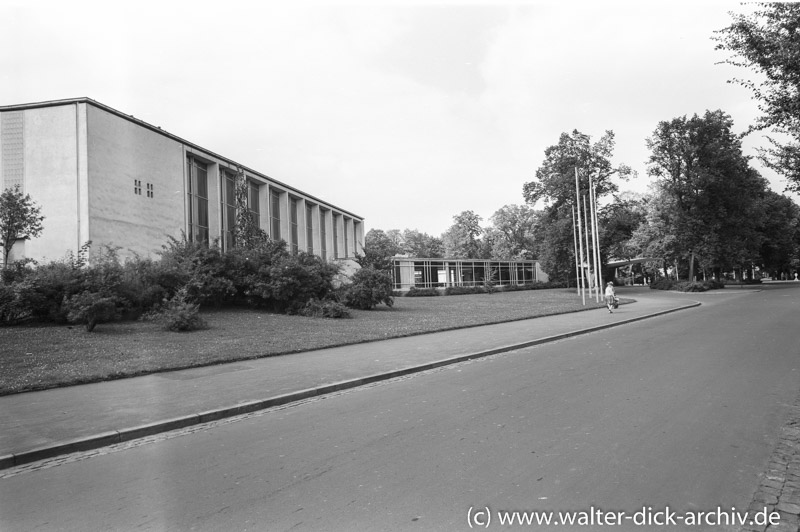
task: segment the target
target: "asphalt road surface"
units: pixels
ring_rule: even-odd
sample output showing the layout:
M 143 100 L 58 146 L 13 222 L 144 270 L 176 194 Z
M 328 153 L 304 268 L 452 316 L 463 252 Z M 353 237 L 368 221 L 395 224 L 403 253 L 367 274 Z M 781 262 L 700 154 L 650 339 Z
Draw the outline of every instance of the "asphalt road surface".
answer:
M 566 526 L 500 526 L 501 511 L 625 511 L 620 523 L 579 527 L 575 530 L 735 530 L 736 526 L 635 526 L 642 520 L 668 507 L 677 514 L 747 509 L 789 409 L 800 389 L 799 288 L 785 285 L 747 293 L 731 290 L 686 297 L 704 302 L 701 307 L 587 335 L 460 364 L 186 432 L 181 436 L 166 435 L 119 450 L 102 450 L 87 458 L 0 479 L 0 531 L 38 530 L 465 530 L 489 523 L 489 529 L 570 529 Z

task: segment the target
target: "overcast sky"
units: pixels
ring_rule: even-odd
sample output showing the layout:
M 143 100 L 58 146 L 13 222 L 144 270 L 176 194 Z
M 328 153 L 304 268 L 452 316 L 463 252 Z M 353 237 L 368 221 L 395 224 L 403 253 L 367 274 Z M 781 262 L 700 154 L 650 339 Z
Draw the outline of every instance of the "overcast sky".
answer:
M 450 226 L 454 215 L 470 209 L 487 220 L 502 205 L 523 203 L 522 188 L 543 161 L 545 148 L 557 143 L 560 133 L 577 129 L 597 140 L 607 129 L 616 133 L 616 163 L 626 163 L 639 172 L 638 179 L 620 185 L 622 189 L 643 192 L 647 189 L 645 140 L 660 121 L 720 108 L 733 117 L 737 132 L 744 130 L 758 114 L 747 90 L 725 82 L 734 76 L 747 77 L 748 72 L 716 64 L 727 56 L 714 50 L 713 33 L 731 23 L 730 11 L 742 12 L 739 3 L 561 2 L 419 2 L 195 1 L 189 2 L 138 0 L 134 2 L 0 0 L 0 105 L 86 96 L 150 123 L 365 218 L 366 229 L 417 229 L 437 236 Z M 745 141 L 746 155 L 764 140 L 758 135 Z M 779 177 L 762 170 L 779 193 L 785 188 Z

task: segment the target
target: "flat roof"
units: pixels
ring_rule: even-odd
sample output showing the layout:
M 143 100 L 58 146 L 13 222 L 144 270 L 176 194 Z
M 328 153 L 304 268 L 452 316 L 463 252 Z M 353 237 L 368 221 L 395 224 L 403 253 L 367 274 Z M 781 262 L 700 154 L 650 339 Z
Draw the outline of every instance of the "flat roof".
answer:
M 464 262 L 539 262 L 539 259 L 502 259 L 468 258 L 447 258 L 413 257 L 400 256 L 396 255 L 390 258 L 394 260 L 418 261 L 453 262 L 459 261 Z
M 610 261 L 605 265 L 608 267 L 617 267 L 647 262 L 661 262 L 665 260 L 662 258 L 642 257 L 644 258 L 637 258 L 628 260 L 614 261 Z
M 13 111 L 19 111 L 31 109 L 69 105 L 80 103 L 92 105 L 98 108 L 183 144 L 193 149 L 207 153 L 211 156 L 243 169 L 249 173 L 270 181 L 282 187 L 307 197 L 315 201 L 329 206 L 342 213 L 362 221 L 363 217 L 341 208 L 311 195 L 294 187 L 232 160 L 168 132 L 159 127 L 148 123 L 131 115 L 126 114 L 111 107 L 87 97 L 72 98 L 21 104 L 0 106 L 0 112 Z

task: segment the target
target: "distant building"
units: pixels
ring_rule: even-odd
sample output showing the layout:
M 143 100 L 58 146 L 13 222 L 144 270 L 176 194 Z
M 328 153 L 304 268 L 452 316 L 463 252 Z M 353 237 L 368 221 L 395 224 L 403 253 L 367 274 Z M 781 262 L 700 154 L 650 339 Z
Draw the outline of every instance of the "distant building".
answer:
M 91 240 L 94 252 L 105 244 L 121 247 L 120 256 L 153 256 L 170 237 L 180 238 L 183 231 L 191 241 L 219 241 L 222 247 L 229 247 L 235 220 L 234 180 L 238 168 L 244 170 L 249 186 L 248 209 L 271 238 L 285 240 L 292 250 L 310 252 L 329 260 L 351 258 L 362 249 L 364 238 L 363 218 L 135 118 L 87 98 L 80 98 L 0 107 L 0 187 L 4 189 L 18 185 L 42 207 L 45 228 L 39 238 L 18 241 L 12 249 L 12 259 L 28 257 L 41 261 L 59 259 Z
M 412 288 L 445 288 L 453 286 L 483 286 L 488 279 L 496 286 L 533 284 L 535 282 L 547 282 L 549 278 L 542 270 L 538 261 L 532 260 L 447 259 L 443 258 L 412 258 L 397 256 L 393 258 L 393 281 L 395 290 L 406 291 Z

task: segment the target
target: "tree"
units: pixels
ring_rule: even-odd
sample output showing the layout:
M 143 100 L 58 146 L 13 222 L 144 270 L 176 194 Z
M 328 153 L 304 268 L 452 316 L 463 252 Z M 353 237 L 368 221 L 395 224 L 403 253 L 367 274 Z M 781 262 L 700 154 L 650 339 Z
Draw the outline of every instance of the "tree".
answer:
M 790 275 L 798 265 L 798 249 L 800 249 L 800 208 L 792 199 L 772 191 L 768 190 L 760 201 L 758 207 L 758 230 L 762 234 L 760 254 L 760 266 L 762 270 L 770 272 L 773 277 L 780 278 L 782 274 Z
M 42 222 L 45 218 L 41 214 L 41 209 L 28 194 L 23 194 L 18 184 L 14 189 L 6 189 L 0 196 L 0 244 L 3 248 L 3 267 L 7 269 L 9 256 L 14 243 L 18 240 L 38 237 L 43 229 Z
M 363 254 L 356 253 L 355 259 L 362 268 L 371 267 L 380 270 L 389 270 L 392 265 L 391 257 L 398 254 L 403 250 L 382 230 L 376 229 L 371 229 L 366 235 L 363 250 Z
M 638 255 L 638 248 L 630 246 L 630 241 L 633 235 L 646 218 L 646 198 L 639 194 L 628 192 L 615 197 L 615 201 L 598 210 L 598 223 L 603 229 L 600 238 L 600 244 L 607 256 L 619 259 L 632 259 Z
M 406 229 L 403 233 L 402 237 L 403 241 L 403 251 L 411 257 L 422 258 L 440 258 L 444 257 L 445 250 L 444 245 L 441 239 L 419 231 L 415 229 L 413 230 Z
M 572 227 L 572 207 L 583 208 L 576 201 L 575 169 L 578 169 L 580 190 L 585 194 L 589 187 L 589 176 L 591 176 L 598 198 L 617 192 L 618 187 L 611 179 L 615 174 L 626 180 L 632 173 L 629 167 L 622 165 L 615 168 L 611 163 L 615 144 L 613 131 L 608 131 L 593 145 L 590 136 L 575 130 L 571 134 L 562 133 L 557 144 L 545 149 L 545 159 L 537 170 L 534 180 L 523 185 L 523 195 L 527 203 L 532 206 L 543 200 L 545 206 L 539 217 L 536 234 L 536 255 L 552 280 L 565 281 L 573 277 L 575 263 Z
M 531 207 L 527 205 L 505 205 L 491 216 L 490 220 L 493 224 L 493 231 L 485 230 L 486 241 L 492 241 L 491 252 L 491 258 L 514 259 L 533 259 L 534 229 L 539 214 Z
M 704 266 L 717 269 L 740 266 L 753 259 L 753 251 L 759 247 L 754 214 L 755 201 L 766 189 L 766 182 L 756 171 L 749 167 L 748 159 L 742 154 L 740 138 L 732 132 L 733 122 L 729 115 L 719 111 L 708 111 L 702 116 L 682 117 L 660 122 L 646 144 L 651 151 L 648 170 L 656 185 L 670 199 L 660 205 L 669 207 L 670 211 L 662 214 L 661 221 L 666 224 L 664 230 L 674 238 L 668 258 L 675 262 L 688 261 L 688 276 L 694 280 L 695 260 L 699 256 Z
M 672 217 L 674 210 L 674 199 L 656 186 L 643 202 L 644 212 L 644 221 L 633 232 L 626 245 L 631 256 L 659 257 L 665 259 L 659 263 L 663 268 L 663 275 L 667 277 L 667 266 L 674 263 L 674 257 L 678 256 L 677 250 L 676 239 L 672 231 L 673 224 Z M 652 269 L 655 265 L 649 265 Z
M 482 258 L 482 246 L 479 238 L 483 231 L 480 225 L 482 218 L 472 211 L 465 211 L 453 217 L 454 224 L 441 236 L 445 246 L 445 253 L 448 257 L 457 258 Z
M 722 63 L 754 70 L 764 81 L 758 82 L 734 78 L 730 82 L 739 84 L 751 90 L 762 114 L 748 132 L 770 129 L 774 132 L 786 135 L 789 140 L 783 143 L 769 137 L 772 148 L 761 151 L 761 159 L 766 165 L 788 179 L 788 188 L 794 191 L 800 191 L 800 3 L 759 3 L 756 11 L 749 15 L 732 14 L 734 21 L 730 26 L 716 32 L 714 39 L 718 42 L 716 49 L 730 52 L 734 55 Z

